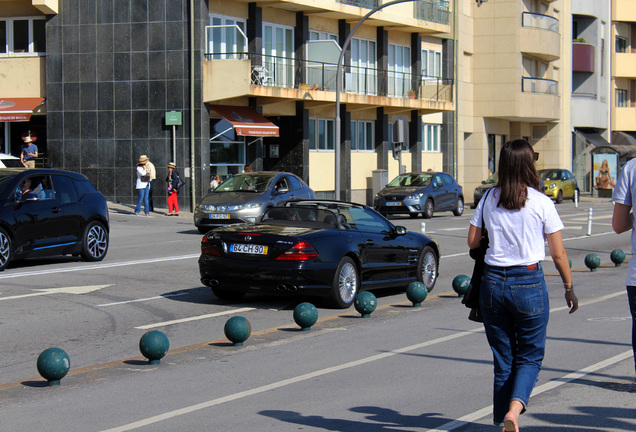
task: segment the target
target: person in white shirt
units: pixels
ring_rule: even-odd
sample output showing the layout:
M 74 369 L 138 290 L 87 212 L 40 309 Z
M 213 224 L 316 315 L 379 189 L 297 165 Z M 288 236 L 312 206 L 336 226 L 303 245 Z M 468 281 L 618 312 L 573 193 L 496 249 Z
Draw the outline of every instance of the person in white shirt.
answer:
M 561 231 L 564 227 L 552 200 L 541 191 L 540 178 L 534 163 L 535 158 L 532 146 L 525 139 L 506 142 L 501 150 L 498 171 L 498 182 L 486 198 L 480 201 L 470 222 L 467 245 L 472 249 L 479 247 L 483 226 L 488 230 L 489 244 L 485 258 L 485 267 L 480 290 L 480 306 L 487 338 L 493 354 L 494 368 L 494 396 L 493 421 L 504 432 L 517 432 L 519 416 L 526 409 L 530 395 L 538 377 L 544 357 L 549 308 L 547 288 L 541 264 L 545 257 L 545 240 L 547 239 L 551 256 L 563 282 L 566 302 L 572 314 L 578 309 L 578 300 L 574 293 L 569 262 L 562 240 Z

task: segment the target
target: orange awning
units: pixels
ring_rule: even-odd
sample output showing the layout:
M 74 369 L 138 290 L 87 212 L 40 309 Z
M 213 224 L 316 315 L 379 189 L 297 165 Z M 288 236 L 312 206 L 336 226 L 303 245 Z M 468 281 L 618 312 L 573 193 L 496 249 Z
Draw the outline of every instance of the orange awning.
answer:
M 6 98 L 4 99 L 0 99 L 0 121 L 29 121 L 34 109 L 44 102 L 45 98 Z
M 242 136 L 271 137 L 278 137 L 280 128 L 252 109 L 247 107 L 231 106 L 225 106 L 213 105 L 210 108 L 218 113 L 219 115 L 232 124 L 237 135 Z

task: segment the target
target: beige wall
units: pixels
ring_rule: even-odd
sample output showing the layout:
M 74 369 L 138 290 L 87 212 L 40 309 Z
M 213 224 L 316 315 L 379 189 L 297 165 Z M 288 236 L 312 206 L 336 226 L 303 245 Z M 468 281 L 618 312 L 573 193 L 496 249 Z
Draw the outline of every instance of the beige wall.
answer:
M 46 67 L 46 61 L 45 57 L 35 56 L 30 57 L 12 57 L 0 58 L 0 95 L 5 98 L 16 97 L 46 97 L 46 81 L 45 77 Z

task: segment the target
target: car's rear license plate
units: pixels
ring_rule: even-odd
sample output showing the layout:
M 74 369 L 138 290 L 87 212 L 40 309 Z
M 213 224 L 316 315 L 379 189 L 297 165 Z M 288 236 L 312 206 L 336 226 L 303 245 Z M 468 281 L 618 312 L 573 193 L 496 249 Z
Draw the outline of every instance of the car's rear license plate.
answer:
M 213 214 L 209 214 L 209 219 L 230 219 L 230 215 L 225 213 L 224 214 L 212 213 Z
M 402 204 L 402 202 L 386 202 L 386 206 L 401 206 Z
M 263 255 L 267 254 L 268 246 L 253 244 L 230 244 L 230 252 L 235 253 L 257 254 L 261 254 Z

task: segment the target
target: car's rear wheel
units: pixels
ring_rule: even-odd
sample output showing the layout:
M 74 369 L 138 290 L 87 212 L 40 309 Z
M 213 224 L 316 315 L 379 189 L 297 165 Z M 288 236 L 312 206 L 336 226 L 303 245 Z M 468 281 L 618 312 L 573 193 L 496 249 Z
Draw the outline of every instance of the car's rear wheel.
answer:
M 418 280 L 426 286 L 428 292 L 432 291 L 435 285 L 438 275 L 438 258 L 434 250 L 429 246 L 425 246 L 421 253 L 418 264 L 417 275 Z
M 10 238 L 5 230 L 0 228 L 0 271 L 5 269 L 13 258 L 12 246 Z
M 83 238 L 81 256 L 84 261 L 101 261 L 107 254 L 109 243 L 109 236 L 108 232 L 103 224 L 94 220 L 86 227 Z
M 563 194 L 562 190 L 559 190 L 557 194 L 556 201 L 556 203 L 562 203 L 563 201 Z
M 336 270 L 332 284 L 331 295 L 331 302 L 337 307 L 342 309 L 349 308 L 353 302 L 359 289 L 359 282 L 358 271 L 355 263 L 350 257 L 343 257 Z
M 432 218 L 434 211 L 434 204 L 433 202 L 430 198 L 425 202 L 423 214 L 424 218 Z
M 218 298 L 222 300 L 237 301 L 242 299 L 246 294 L 242 292 L 234 291 L 214 287 L 212 290 L 213 294 Z
M 460 197 L 458 197 L 456 203 L 455 202 L 455 207 L 453 211 L 453 214 L 456 216 L 460 216 L 463 214 L 464 208 L 464 202 L 462 198 Z

